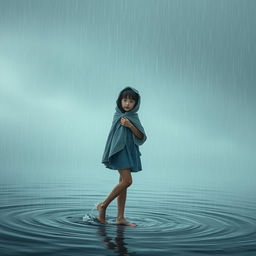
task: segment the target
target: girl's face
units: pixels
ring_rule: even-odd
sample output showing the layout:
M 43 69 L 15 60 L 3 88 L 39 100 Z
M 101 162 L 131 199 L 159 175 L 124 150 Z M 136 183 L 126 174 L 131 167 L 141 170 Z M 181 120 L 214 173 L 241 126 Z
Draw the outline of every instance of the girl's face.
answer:
M 135 103 L 135 100 L 127 98 L 123 98 L 121 101 L 122 108 L 123 108 L 125 112 L 127 112 L 133 109 L 135 105 L 136 101 Z

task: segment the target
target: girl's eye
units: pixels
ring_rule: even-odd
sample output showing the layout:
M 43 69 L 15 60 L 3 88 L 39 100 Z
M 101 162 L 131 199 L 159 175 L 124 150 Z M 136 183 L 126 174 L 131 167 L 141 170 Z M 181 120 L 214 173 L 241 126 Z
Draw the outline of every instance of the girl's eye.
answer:
M 134 100 L 130 100 L 131 103 L 134 103 Z M 124 102 L 128 101 L 126 100 L 128 99 L 123 99 Z

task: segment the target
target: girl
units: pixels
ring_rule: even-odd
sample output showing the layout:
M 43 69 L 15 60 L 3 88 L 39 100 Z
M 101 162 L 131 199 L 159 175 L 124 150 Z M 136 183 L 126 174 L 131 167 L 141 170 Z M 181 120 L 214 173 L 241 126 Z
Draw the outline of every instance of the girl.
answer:
M 117 197 L 118 211 L 118 215 L 116 219 L 116 224 L 135 226 L 137 225 L 129 222 L 124 216 L 124 212 L 126 199 L 127 189 L 132 183 L 132 179 L 131 172 L 137 172 L 142 170 L 139 147 L 141 145 L 146 141 L 147 137 L 143 127 L 140 122 L 137 112 L 140 106 L 140 96 L 138 91 L 131 87 L 125 87 L 119 94 L 116 104 L 115 112 L 103 155 L 102 162 L 107 168 L 116 170 L 120 173 L 119 182 L 105 200 L 97 205 L 98 214 L 98 219 L 102 224 L 106 224 L 105 215 L 106 210 L 111 201 Z

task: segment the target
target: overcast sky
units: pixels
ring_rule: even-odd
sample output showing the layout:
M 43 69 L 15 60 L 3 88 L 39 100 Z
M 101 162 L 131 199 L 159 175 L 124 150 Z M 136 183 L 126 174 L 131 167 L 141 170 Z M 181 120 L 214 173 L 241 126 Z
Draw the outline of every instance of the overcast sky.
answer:
M 115 102 L 120 90 L 129 85 L 137 89 L 142 97 L 139 116 L 149 139 L 140 147 L 143 171 L 134 175 L 141 179 L 167 180 L 171 183 L 222 186 L 237 186 L 252 187 L 255 176 L 255 139 L 256 121 L 255 114 L 256 18 L 255 14 L 256 2 L 244 0 L 195 0 L 159 1 L 143 0 L 115 1 L 111 0 L 71 1 L 4 1 L 0 0 L 0 149 L 0 177 L 1 183 L 45 181 L 76 181 L 107 178 L 116 172 L 107 169 L 100 163 L 115 109 Z

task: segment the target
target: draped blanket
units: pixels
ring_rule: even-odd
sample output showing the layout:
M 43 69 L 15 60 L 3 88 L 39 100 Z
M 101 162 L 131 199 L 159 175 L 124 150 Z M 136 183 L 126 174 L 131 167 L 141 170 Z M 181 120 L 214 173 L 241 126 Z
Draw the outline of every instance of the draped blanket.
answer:
M 139 119 L 139 117 L 137 113 L 135 113 L 139 110 L 140 104 L 140 97 L 139 92 L 135 89 L 131 87 L 126 87 L 120 92 L 119 96 L 125 89 L 129 88 L 136 92 L 139 95 L 139 99 L 136 105 L 131 111 L 125 112 L 123 113 L 119 108 L 117 104 L 116 106 L 115 111 L 113 119 L 112 124 L 106 143 L 102 159 L 102 163 L 106 165 L 110 163 L 111 161 L 111 157 L 118 152 L 124 148 L 126 143 L 127 135 L 129 131 L 126 129 L 131 129 L 127 127 L 126 127 L 121 124 L 121 117 L 125 117 L 139 129 L 144 135 L 142 139 L 139 139 L 133 132 L 133 139 L 135 144 L 139 146 L 143 144 L 146 141 L 147 137 L 144 129 Z

